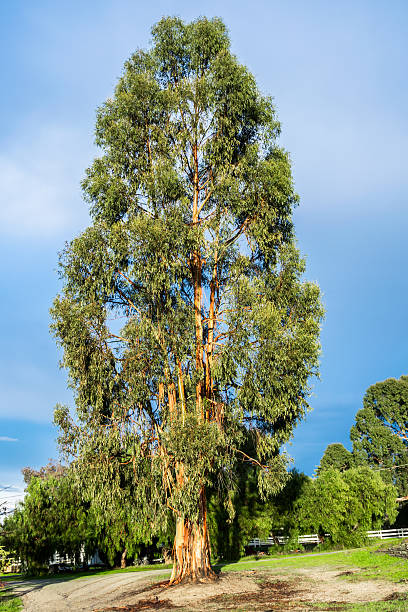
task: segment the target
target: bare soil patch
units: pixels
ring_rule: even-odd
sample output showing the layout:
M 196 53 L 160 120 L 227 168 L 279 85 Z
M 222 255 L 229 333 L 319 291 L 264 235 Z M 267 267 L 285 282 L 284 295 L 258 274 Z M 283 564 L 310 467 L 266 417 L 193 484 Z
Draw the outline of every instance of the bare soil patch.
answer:
M 137 604 L 133 605 L 129 605 L 116 607 L 107 608 L 104 610 L 111 612 L 119 611 L 122 612 L 137 612 L 143 610 L 168 610 L 175 609 L 174 605 L 168 600 L 158 600 L 158 598 L 153 599 L 140 600 Z
M 179 585 L 175 587 L 169 587 L 162 583 L 148 587 L 150 597 L 146 598 L 147 590 L 139 592 L 134 599 L 123 594 L 121 606 L 107 607 L 97 612 L 135 612 L 141 610 L 171 610 L 220 612 L 228 610 L 266 612 L 292 610 L 308 610 L 315 609 L 315 604 L 320 604 L 319 610 L 337 611 L 346 609 L 350 603 L 360 603 L 376 601 L 393 601 L 408 598 L 408 586 L 404 584 L 396 584 L 379 580 L 364 580 L 353 582 L 343 579 L 358 574 L 358 570 L 341 571 L 323 568 L 310 568 L 288 573 L 267 570 L 225 573 L 216 581 Z
M 310 568 L 288 573 L 268 570 L 225 573 L 218 580 L 170 587 L 163 583 L 143 588 L 136 593 L 122 593 L 121 602 L 117 602 L 115 606 L 101 608 L 94 612 L 136 612 L 140 610 L 164 610 L 220 612 L 230 610 L 247 612 L 252 611 L 263 612 L 316 609 L 314 604 L 320 604 L 319 610 L 338 611 L 346 609 L 350 603 L 361 603 L 375 601 L 393 601 L 408 597 L 408 585 L 375 580 L 365 580 L 354 582 L 343 579 L 358 574 L 358 570 L 341 571 L 323 568 Z
M 390 602 L 401 600 L 401 609 L 408 609 L 408 582 L 395 583 L 378 580 L 358 579 L 359 569 L 329 566 L 291 570 L 287 568 L 269 568 L 221 574 L 219 579 L 197 583 L 191 583 L 170 587 L 166 581 L 155 572 L 147 574 L 119 574 L 43 585 L 33 583 L 23 596 L 25 612 L 63 612 L 67 611 L 100 612 L 134 612 L 154 610 L 182 612 L 224 612 L 230 610 L 236 612 L 270 612 L 326 610 L 331 611 L 345 610 L 350 603 L 361 603 L 377 601 Z
M 346 603 L 360 603 L 378 601 L 384 601 L 391 595 L 396 593 L 399 597 L 408 594 L 408 588 L 407 584 L 398 584 L 382 580 L 361 580 L 353 581 L 347 580 L 347 577 L 358 576 L 360 570 L 339 571 L 335 569 L 317 568 L 307 568 L 309 569 L 297 570 L 298 575 L 307 581 L 308 587 L 307 600 L 313 602 L 340 601 Z
M 172 586 L 168 586 L 168 582 L 157 585 L 152 585 L 131 594 L 126 593 L 126 603 L 124 594 L 122 594 L 122 607 L 117 605 L 100 609 L 93 612 L 111 612 L 121 610 L 131 612 L 141 609 L 150 609 L 146 607 L 142 608 L 138 607 L 142 600 L 144 606 L 151 602 L 151 609 L 163 609 L 174 610 L 179 608 L 191 610 L 220 609 L 217 604 L 217 598 L 223 598 L 234 594 L 246 596 L 251 593 L 258 594 L 260 587 L 254 579 L 255 572 L 241 572 L 222 575 L 217 580 L 203 581 L 195 583 L 189 583 Z M 158 608 L 161 601 L 167 601 L 168 608 Z M 145 600 L 147 592 L 149 592 L 150 598 Z M 210 604 L 215 597 L 215 606 Z

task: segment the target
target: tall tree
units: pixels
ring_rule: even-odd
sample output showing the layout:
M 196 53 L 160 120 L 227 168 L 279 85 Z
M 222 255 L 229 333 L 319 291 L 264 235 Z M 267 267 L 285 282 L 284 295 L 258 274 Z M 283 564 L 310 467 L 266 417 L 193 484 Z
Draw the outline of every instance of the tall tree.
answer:
M 381 475 L 386 482 L 391 482 L 395 484 L 400 495 L 408 495 L 408 376 L 402 376 L 398 379 L 389 379 L 375 384 L 369 387 L 363 399 L 363 408 L 357 412 L 355 423 L 351 428 L 350 437 L 353 444 L 353 454 L 357 462 L 369 465 L 380 470 Z
M 52 310 L 55 333 L 64 350 L 63 366 L 67 368 L 76 394 L 77 418 L 74 422 L 67 408 L 58 408 L 55 418 L 62 430 L 61 446 L 74 455 L 76 468 L 97 505 L 106 510 L 124 495 L 121 482 L 133 479 L 133 504 L 139 520 L 135 526 L 142 540 L 166 526 L 172 512 L 176 519 L 175 560 L 171 582 L 211 575 L 205 488 L 212 484 L 227 502 L 234 488 L 237 460 L 248 461 L 257 466 L 260 495 L 278 491 L 286 480 L 286 460 L 279 450 L 308 408 L 309 378 L 318 372 L 319 328 L 322 312 L 317 285 L 301 281 L 305 266 L 295 247 L 291 213 L 298 200 L 293 188 L 289 156 L 276 142 L 281 130 L 270 98 L 261 96 L 253 77 L 231 53 L 226 28 L 220 20 L 201 18 L 187 25 L 177 18 L 164 18 L 152 29 L 153 45 L 149 51 L 137 51 L 127 62 L 114 94 L 97 112 L 96 142 L 103 152 L 88 170 L 82 187 L 90 206 L 92 225 L 66 247 L 60 262 L 65 285 Z

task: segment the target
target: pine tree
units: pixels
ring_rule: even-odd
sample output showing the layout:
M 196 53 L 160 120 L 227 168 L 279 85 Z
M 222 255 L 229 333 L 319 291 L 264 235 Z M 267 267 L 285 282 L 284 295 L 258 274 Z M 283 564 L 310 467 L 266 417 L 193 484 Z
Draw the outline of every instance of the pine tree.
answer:
M 67 408 L 58 408 L 54 418 L 61 428 L 61 446 L 74 457 L 75 469 L 83 480 L 83 489 L 104 513 L 132 495 L 137 534 L 141 542 L 176 523 L 172 583 L 212 575 L 206 507 L 206 488 L 211 485 L 230 508 L 237 461 L 248 461 L 258 468 L 258 484 L 261 497 L 280 490 L 286 480 L 286 460 L 280 449 L 308 408 L 309 378 L 317 373 L 321 311 L 318 286 L 301 280 L 305 269 L 294 242 L 292 213 L 299 200 L 294 191 L 289 156 L 276 142 L 281 131 L 271 99 L 261 95 L 252 76 L 231 53 L 226 29 L 221 20 L 201 18 L 187 25 L 177 18 L 164 18 L 152 28 L 153 48 L 131 55 L 113 95 L 97 112 L 96 143 L 103 153 L 87 171 L 82 190 L 90 206 L 92 225 L 66 247 L 60 259 L 64 290 L 56 299 L 52 310 L 54 331 L 64 351 L 63 361 L 75 392 L 77 419 L 72 419 Z

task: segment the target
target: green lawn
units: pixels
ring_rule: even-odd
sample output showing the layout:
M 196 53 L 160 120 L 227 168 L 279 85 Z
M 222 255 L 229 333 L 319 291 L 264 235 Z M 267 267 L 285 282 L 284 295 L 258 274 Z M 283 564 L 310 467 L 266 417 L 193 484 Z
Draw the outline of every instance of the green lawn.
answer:
M 292 557 L 278 558 L 264 558 L 239 561 L 235 563 L 219 564 L 223 571 L 237 571 L 253 569 L 268 569 L 272 568 L 294 570 L 292 569 L 325 566 L 330 566 L 341 569 L 351 568 L 361 568 L 357 575 L 344 577 L 350 580 L 373 579 L 382 579 L 397 582 L 408 579 L 408 561 L 383 554 L 373 554 L 376 550 L 389 547 L 398 540 L 390 540 L 386 542 L 375 543 L 363 548 L 347 551 L 340 551 L 324 554 L 320 556 L 303 556 L 297 555 Z
M 401 599 L 396 601 L 376 602 L 366 602 L 362 604 L 348 604 L 332 602 L 330 603 L 307 603 L 309 612 L 327 612 L 327 610 L 334 612 L 354 612 L 407 612 L 408 608 L 408 601 Z
M 367 602 L 363 604 L 354 605 L 348 608 L 347 612 L 401 612 L 406 612 L 408 609 L 408 601 L 402 599 L 398 601 L 374 602 Z
M 20 598 L 13 596 L 11 589 L 6 589 L 1 591 L 0 592 L 0 612 L 19 612 L 23 606 L 22 601 Z

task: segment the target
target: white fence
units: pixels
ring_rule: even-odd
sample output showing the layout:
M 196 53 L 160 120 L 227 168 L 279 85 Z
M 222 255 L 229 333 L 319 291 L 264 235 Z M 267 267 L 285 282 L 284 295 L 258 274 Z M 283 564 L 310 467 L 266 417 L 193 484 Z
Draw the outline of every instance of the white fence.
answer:
M 378 538 L 382 539 L 393 538 L 401 538 L 408 537 L 408 528 L 403 528 L 399 529 L 382 530 L 372 531 L 367 531 L 367 538 Z M 276 544 L 284 544 L 290 539 L 286 536 L 277 536 L 274 538 L 270 537 L 265 540 L 255 538 L 249 541 L 248 546 L 252 546 L 258 548 L 272 546 Z M 306 534 L 298 537 L 298 544 L 318 544 L 320 541 L 318 534 Z M 324 535 L 328 536 L 331 534 L 326 534 Z
M 399 538 L 408 537 L 408 528 L 403 528 L 399 529 L 382 530 L 376 531 L 367 531 L 367 536 L 370 538 L 378 538 L 382 539 L 393 538 Z
M 271 546 L 275 544 L 285 544 L 289 540 L 288 536 L 277 536 L 274 538 L 270 537 L 265 540 L 255 538 L 249 541 L 248 546 L 260 547 Z M 298 537 L 298 543 L 303 544 L 312 544 L 319 543 L 319 538 L 317 534 L 308 534 L 306 535 L 302 535 Z
M 100 558 L 97 549 L 92 556 L 86 556 L 83 547 L 80 552 L 79 559 L 79 563 L 87 563 L 88 565 L 103 564 Z M 49 564 L 51 565 L 64 564 L 73 565 L 76 560 L 68 555 L 62 555 L 57 552 L 56 551 L 51 559 L 50 557 Z

